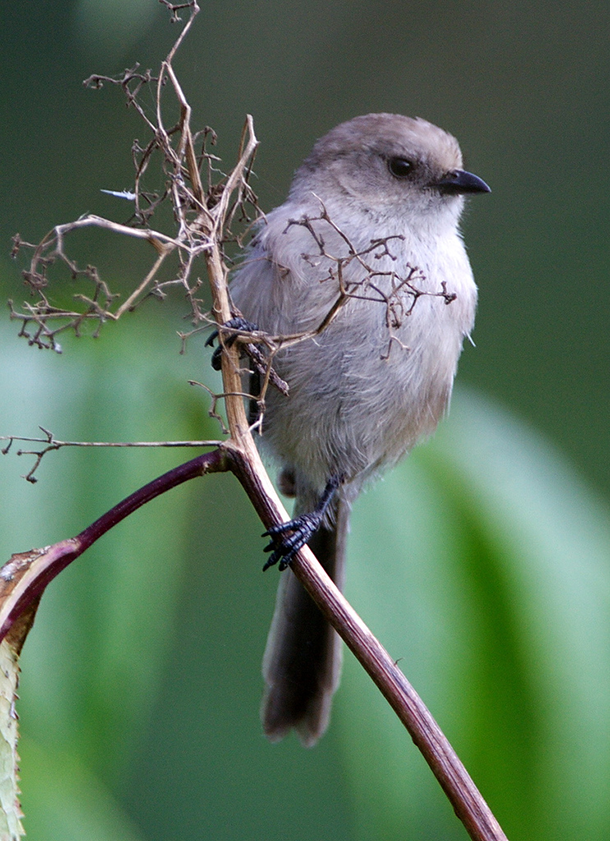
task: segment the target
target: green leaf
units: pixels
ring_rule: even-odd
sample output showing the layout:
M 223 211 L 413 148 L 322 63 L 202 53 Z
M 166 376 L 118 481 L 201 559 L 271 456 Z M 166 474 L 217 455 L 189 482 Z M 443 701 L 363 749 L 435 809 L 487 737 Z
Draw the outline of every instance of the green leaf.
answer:
M 17 781 L 17 717 L 15 712 L 16 692 L 18 681 L 18 652 L 12 644 L 5 639 L 0 644 L 0 840 L 5 841 L 17 841 L 24 834 L 21 822 L 22 814 L 19 803 L 19 791 Z

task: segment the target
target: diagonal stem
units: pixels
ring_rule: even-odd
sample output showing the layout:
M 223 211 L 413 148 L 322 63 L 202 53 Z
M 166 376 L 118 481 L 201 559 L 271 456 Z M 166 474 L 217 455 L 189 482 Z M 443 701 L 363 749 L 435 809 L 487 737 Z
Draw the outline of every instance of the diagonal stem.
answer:
M 495 817 L 446 737 L 423 702 L 390 655 L 368 628 L 319 563 L 309 548 L 304 546 L 291 563 L 292 571 L 371 677 L 406 728 L 434 774 L 473 841 L 508 841 Z M 260 478 L 253 469 L 251 464 L 239 451 L 233 450 L 231 454 L 231 469 L 241 483 L 266 527 L 278 522 L 274 502 L 261 493 Z

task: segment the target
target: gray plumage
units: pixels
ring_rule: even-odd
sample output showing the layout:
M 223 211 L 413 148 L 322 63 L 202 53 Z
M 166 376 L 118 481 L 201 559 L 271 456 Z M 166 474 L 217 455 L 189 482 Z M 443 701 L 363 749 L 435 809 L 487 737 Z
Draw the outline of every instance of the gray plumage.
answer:
M 340 476 L 343 481 L 321 529 L 308 543 L 340 587 L 350 506 L 366 480 L 393 465 L 422 438 L 432 433 L 448 404 L 463 340 L 473 328 L 477 291 L 458 226 L 465 193 L 489 191 L 483 181 L 463 171 L 459 145 L 452 136 L 423 120 L 388 114 L 368 114 L 338 126 L 319 141 L 296 174 L 287 201 L 268 214 L 231 286 L 232 297 L 243 316 L 271 335 L 295 335 L 318 328 L 339 296 L 338 265 L 349 293 L 347 301 L 320 334 L 280 351 L 273 365 L 291 389 L 287 398 L 271 387 L 267 392 L 261 444 L 295 486 L 297 515 L 314 509 L 330 478 Z M 267 689 L 262 714 L 266 735 L 277 740 L 294 727 L 305 745 L 313 745 L 327 727 L 331 698 L 339 680 L 340 642 L 290 571 L 283 573 L 264 662 Z M 363 256 L 350 258 L 350 248 Z

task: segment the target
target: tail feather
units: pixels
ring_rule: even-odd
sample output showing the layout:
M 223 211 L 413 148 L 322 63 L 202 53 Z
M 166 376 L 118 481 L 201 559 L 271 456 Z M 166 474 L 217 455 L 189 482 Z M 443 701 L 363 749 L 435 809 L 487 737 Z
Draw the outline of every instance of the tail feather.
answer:
M 327 621 L 289 568 L 282 574 L 272 623 L 263 662 L 263 672 L 267 687 L 261 710 L 264 732 L 271 741 L 278 741 L 294 728 L 305 746 L 312 746 L 324 734 L 329 722 L 332 697 L 338 685 L 342 658 L 341 639 Z M 320 562 L 340 589 L 343 585 L 346 537 L 349 519 L 349 504 L 338 498 L 334 523 L 322 526 L 309 542 L 310 547 Z

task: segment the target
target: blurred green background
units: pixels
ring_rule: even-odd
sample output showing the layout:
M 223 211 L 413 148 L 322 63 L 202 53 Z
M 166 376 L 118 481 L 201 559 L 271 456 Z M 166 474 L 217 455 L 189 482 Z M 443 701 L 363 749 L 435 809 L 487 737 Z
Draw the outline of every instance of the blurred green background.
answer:
M 202 13 L 175 64 L 199 126 L 210 125 L 219 133 L 218 155 L 232 162 L 245 113 L 253 113 L 260 143 L 255 182 L 264 210 L 282 202 L 294 169 L 320 134 L 355 114 L 384 110 L 425 117 L 458 136 L 469 168 L 491 184 L 493 195 L 473 201 L 463 225 L 481 296 L 473 347 L 465 347 L 452 414 L 432 440 L 357 503 L 351 540 L 348 595 L 409 676 L 454 744 L 511 839 L 607 839 L 610 835 L 610 523 L 610 464 L 608 299 L 610 6 L 600 3 L 378 2 L 243 0 L 202 4 Z M 350 654 L 329 732 L 314 750 L 306 751 L 292 738 L 272 747 L 260 735 L 261 660 L 278 574 L 262 574 L 260 526 L 231 477 L 215 477 L 175 490 L 119 526 L 49 588 L 24 653 L 20 708 L 23 801 L 27 834 L 39 841 L 213 839 L 462 839 L 467 837 L 415 749 Z M 178 32 L 156 0 L 31 1 L 4 5 L 2 16 L 0 288 L 3 298 L 23 299 L 22 258 L 9 262 L 10 238 L 16 231 L 33 243 L 53 225 L 89 211 L 126 221 L 127 205 L 99 191 L 132 187 L 131 143 L 148 137 L 117 89 L 85 90 L 80 81 L 93 72 L 115 74 L 136 62 L 155 69 Z M 202 340 L 178 355 L 184 305 L 178 298 L 163 307 L 151 302 L 94 340 L 64 340 L 63 356 L 29 348 L 7 316 L 0 324 L 0 433 L 36 434 L 39 423 L 65 439 L 113 440 L 218 437 L 202 393 L 185 384 L 189 378 L 213 381 Z M 35 487 L 20 479 L 31 463 L 11 455 L 1 461 L 0 538 L 2 557 L 75 534 L 116 501 L 180 460 L 177 452 L 62 452 L 47 456 Z M 130 289 L 151 256 L 143 246 L 95 233 L 73 239 L 70 253 L 99 266 L 105 280 Z

